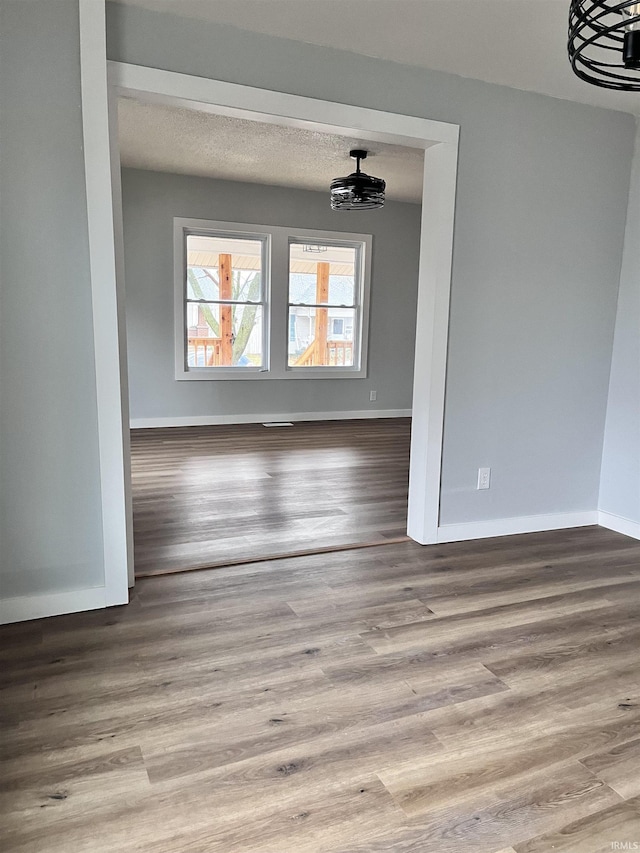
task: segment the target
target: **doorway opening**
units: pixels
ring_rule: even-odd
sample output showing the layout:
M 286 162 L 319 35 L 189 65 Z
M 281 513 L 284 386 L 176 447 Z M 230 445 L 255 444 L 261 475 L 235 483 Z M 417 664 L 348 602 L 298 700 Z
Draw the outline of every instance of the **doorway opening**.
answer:
M 111 96 L 125 95 L 182 106 L 197 105 L 200 110 L 330 133 L 340 132 L 354 139 L 378 141 L 418 148 L 425 152 L 423 191 L 429 192 L 429 207 L 422 212 L 414 379 L 413 426 L 411 442 L 408 529 L 410 537 L 423 544 L 437 540 L 439 487 L 449 296 L 456 172 L 458 127 L 437 122 L 358 108 L 166 72 L 115 63 L 110 68 Z M 109 201 L 113 203 L 115 228 L 116 268 L 122 279 L 122 233 L 118 234 L 121 212 L 119 190 L 113 186 Z M 95 321 L 110 338 L 110 346 L 119 333 L 113 317 L 96 316 Z M 103 415 L 112 386 L 99 402 L 99 420 L 112 424 L 113 418 Z M 125 497 L 131 495 L 127 475 L 122 473 Z M 112 165 L 117 145 L 111 126 Z M 98 216 L 90 199 L 89 221 Z M 96 342 L 97 370 L 101 362 L 100 346 Z M 114 575 L 121 570 L 113 562 Z M 89 161 L 95 152 L 86 154 Z M 126 400 L 120 403 L 126 411 Z M 128 531 L 131 542 L 132 524 Z
M 328 190 L 332 177 L 352 168 L 350 149 L 362 139 L 216 114 L 122 96 L 117 102 L 123 212 L 131 435 L 135 573 L 137 577 L 329 550 L 368 546 L 406 539 L 412 381 L 419 261 L 423 150 L 369 140 L 367 162 L 388 182 L 384 209 L 346 214 L 330 210 Z M 173 345 L 166 332 L 173 326 Z

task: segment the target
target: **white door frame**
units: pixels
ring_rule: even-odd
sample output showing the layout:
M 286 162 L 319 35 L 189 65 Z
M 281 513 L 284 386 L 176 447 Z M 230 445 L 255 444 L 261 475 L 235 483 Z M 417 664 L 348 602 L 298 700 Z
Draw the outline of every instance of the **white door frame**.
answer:
M 438 529 L 448 329 L 458 151 L 459 126 L 446 123 L 299 96 L 129 64 L 106 62 L 105 7 L 94 0 L 80 0 L 82 93 L 92 288 L 105 549 L 105 587 L 115 591 L 109 603 L 120 603 L 131 575 L 131 489 L 126 460 L 129 437 L 123 314 L 122 214 L 113 95 L 127 94 L 148 100 L 288 126 L 305 128 L 424 149 L 424 174 L 416 332 L 408 523 L 408 535 L 421 544 L 437 543 Z

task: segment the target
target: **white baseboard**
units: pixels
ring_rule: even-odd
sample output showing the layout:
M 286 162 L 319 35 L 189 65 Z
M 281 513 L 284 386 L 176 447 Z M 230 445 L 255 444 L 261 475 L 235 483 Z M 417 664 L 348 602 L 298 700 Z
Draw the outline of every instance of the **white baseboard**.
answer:
M 443 525 L 438 528 L 438 543 L 462 541 L 594 525 L 598 524 L 603 527 L 640 540 L 640 523 L 604 511 L 585 511 L 581 512 L 517 517 L 477 522 Z M 105 586 L 59 593 L 19 597 L 0 600 L 0 624 L 8 624 L 59 615 L 103 608 L 113 603 Z M 406 416 L 397 414 L 388 417 Z
M 485 521 L 443 525 L 439 526 L 437 538 L 438 543 L 462 541 L 494 537 L 593 525 L 597 525 L 599 520 L 597 511 L 576 512 L 506 518 Z
M 379 410 L 363 410 L 291 413 L 287 412 L 276 412 L 253 414 L 229 415 L 212 415 L 177 417 L 149 418 L 131 418 L 130 425 L 131 429 L 237 424 L 247 424 L 280 421 L 291 421 L 295 422 L 312 421 L 363 419 L 394 418 L 411 417 L 411 409 L 381 409 Z
M 14 623 L 64 614 L 103 608 L 107 605 L 107 591 L 105 587 L 97 587 L 60 593 L 56 593 L 18 597 L 0 600 L 0 624 Z
M 635 521 L 613 514 L 603 511 L 598 511 L 598 522 L 600 526 L 636 539 L 640 540 L 640 522 Z

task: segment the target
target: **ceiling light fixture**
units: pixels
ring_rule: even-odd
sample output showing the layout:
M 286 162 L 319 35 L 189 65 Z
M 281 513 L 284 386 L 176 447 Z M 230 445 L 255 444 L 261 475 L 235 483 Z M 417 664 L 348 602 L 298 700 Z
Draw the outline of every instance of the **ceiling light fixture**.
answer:
M 331 210 L 365 210 L 381 208 L 384 204 L 386 183 L 382 179 L 368 175 L 360 171 L 360 161 L 367 157 L 368 151 L 357 149 L 349 152 L 351 157 L 355 159 L 357 163 L 356 171 L 345 177 L 334 179 L 331 183 L 330 191 L 331 205 Z
M 640 2 L 632 0 L 570 0 L 568 51 L 573 70 L 577 76 L 589 83 L 606 88 L 627 91 L 640 91 Z

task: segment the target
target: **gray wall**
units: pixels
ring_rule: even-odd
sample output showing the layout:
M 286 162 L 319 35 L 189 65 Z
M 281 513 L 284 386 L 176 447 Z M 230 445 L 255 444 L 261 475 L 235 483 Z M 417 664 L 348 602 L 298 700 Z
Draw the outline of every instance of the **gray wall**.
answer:
M 3 486 L 0 513 L 0 584 L 2 598 L 98 586 L 104 583 L 94 363 L 80 100 L 78 0 L 8 1 L 0 5 L 0 261 L 1 292 L 0 315 L 0 482 Z
M 411 408 L 420 218 L 420 206 L 389 202 L 382 210 L 351 216 L 330 211 L 326 193 L 123 169 L 126 302 L 131 418 L 142 418 L 309 412 Z M 368 379 L 334 380 L 176 381 L 174 377 L 173 216 L 373 234 L 373 244 Z M 377 403 L 369 403 L 370 388 L 377 390 Z
M 600 488 L 600 510 L 640 523 L 640 137 L 637 137 L 629 199 L 629 203 L 611 370 Z
M 596 509 L 609 374 L 635 122 L 630 116 L 394 63 L 124 6 L 110 6 L 108 14 L 108 50 L 114 59 L 265 88 L 458 123 L 461 131 L 441 501 L 443 523 Z M 475 490 L 478 466 L 492 467 L 492 488 L 482 493 Z

